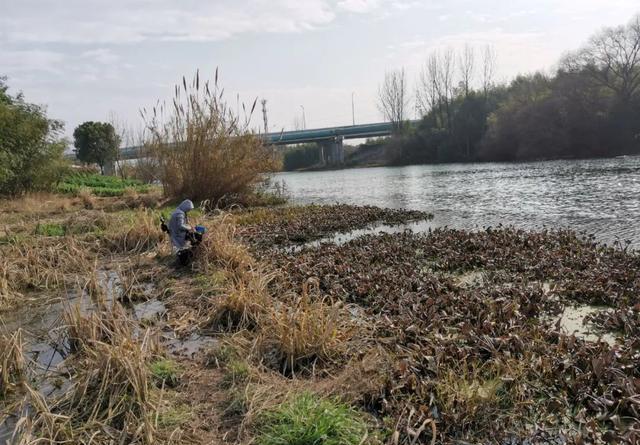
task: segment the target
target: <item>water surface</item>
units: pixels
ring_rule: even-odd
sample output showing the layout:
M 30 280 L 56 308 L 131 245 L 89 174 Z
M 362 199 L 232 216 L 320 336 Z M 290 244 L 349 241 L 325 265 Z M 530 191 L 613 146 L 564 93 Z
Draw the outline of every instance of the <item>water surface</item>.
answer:
M 502 224 L 534 229 L 563 227 L 595 234 L 599 240 L 610 243 L 631 240 L 633 248 L 640 248 L 640 156 L 609 159 L 523 163 L 483 163 L 367 168 L 314 172 L 286 172 L 275 175 L 275 180 L 284 181 L 294 203 L 342 203 L 422 210 L 435 214 L 431 225 L 473 229 Z

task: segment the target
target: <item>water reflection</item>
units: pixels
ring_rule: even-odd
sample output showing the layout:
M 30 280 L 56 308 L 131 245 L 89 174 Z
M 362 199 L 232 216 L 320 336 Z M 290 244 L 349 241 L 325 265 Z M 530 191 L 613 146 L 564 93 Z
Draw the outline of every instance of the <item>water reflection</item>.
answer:
M 567 227 L 595 234 L 600 240 L 608 242 L 631 239 L 635 248 L 640 247 L 640 156 L 615 159 L 506 164 L 461 164 L 353 169 L 323 172 L 283 173 L 276 175 L 276 180 L 284 180 L 295 203 L 343 203 L 423 210 L 435 214 L 433 224 L 464 228 L 475 228 L 500 224 L 510 224 L 526 228 Z

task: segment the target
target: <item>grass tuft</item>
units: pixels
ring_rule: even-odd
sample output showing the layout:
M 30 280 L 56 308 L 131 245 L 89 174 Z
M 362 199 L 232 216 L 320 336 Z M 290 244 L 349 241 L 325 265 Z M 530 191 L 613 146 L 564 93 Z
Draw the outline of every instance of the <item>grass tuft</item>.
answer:
M 45 236 L 64 236 L 66 233 L 66 229 L 62 224 L 56 223 L 43 223 L 36 226 L 35 234 Z
M 358 445 L 366 439 L 367 429 L 365 422 L 354 410 L 347 406 L 331 400 L 323 399 L 311 393 L 305 392 L 294 396 L 275 409 L 264 413 L 260 422 L 256 443 L 262 445 Z
M 152 375 L 159 387 L 165 385 L 171 387 L 175 387 L 179 381 L 179 375 L 181 371 L 177 363 L 171 359 L 161 358 L 152 362 L 149 366 Z

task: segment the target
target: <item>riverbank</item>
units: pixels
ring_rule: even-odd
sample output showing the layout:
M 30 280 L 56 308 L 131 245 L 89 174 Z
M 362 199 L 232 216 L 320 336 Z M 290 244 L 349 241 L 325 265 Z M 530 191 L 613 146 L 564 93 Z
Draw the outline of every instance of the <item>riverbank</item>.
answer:
M 141 199 L 124 209 L 110 199 L 97 200 L 89 210 L 81 200 L 52 196 L 37 206 L 3 202 L 7 222 L 3 234 L 0 291 L 2 367 L 3 435 L 17 429 L 16 443 L 34 443 L 38 437 L 82 443 L 238 443 L 285 444 L 304 433 L 311 443 L 515 443 L 587 443 L 591 441 L 637 442 L 639 432 L 637 369 L 640 280 L 639 255 L 599 244 L 568 231 L 525 231 L 509 228 L 473 231 L 442 228 L 418 234 L 404 229 L 429 226 L 431 215 L 421 212 L 341 205 L 257 209 L 212 215 L 194 214 L 194 221 L 210 229 L 192 269 L 177 269 L 156 220 L 163 209 Z

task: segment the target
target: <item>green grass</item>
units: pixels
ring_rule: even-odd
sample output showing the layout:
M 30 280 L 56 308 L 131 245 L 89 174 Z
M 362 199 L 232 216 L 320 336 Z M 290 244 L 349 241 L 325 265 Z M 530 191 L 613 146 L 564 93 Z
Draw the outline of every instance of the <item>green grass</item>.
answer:
M 277 408 L 264 414 L 260 425 L 256 442 L 259 445 L 359 445 L 367 432 L 367 427 L 361 416 L 348 406 L 327 399 L 323 399 L 313 394 L 306 392 L 294 396 Z
M 54 223 L 46 223 L 42 224 L 38 224 L 36 227 L 35 234 L 45 236 L 64 236 L 66 233 L 66 228 L 62 224 Z
M 139 193 L 145 193 L 149 191 L 150 187 L 140 181 L 131 179 L 123 179 L 111 176 L 103 176 L 98 174 L 78 173 L 73 173 L 64 178 L 57 186 L 57 191 L 62 193 L 73 194 L 77 193 L 79 189 L 85 187 L 91 190 L 92 193 L 97 196 L 121 196 L 128 187 Z
M 164 383 L 166 385 L 172 387 L 177 385 L 179 378 L 180 368 L 174 361 L 162 358 L 152 362 L 149 366 L 153 378 L 160 384 Z

